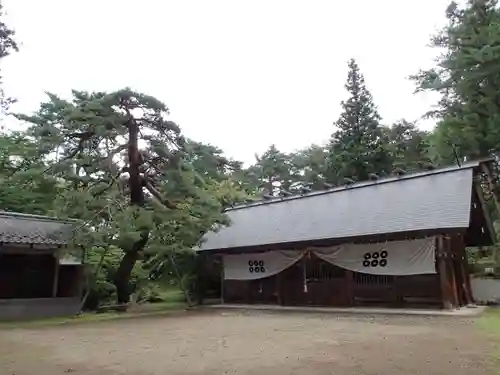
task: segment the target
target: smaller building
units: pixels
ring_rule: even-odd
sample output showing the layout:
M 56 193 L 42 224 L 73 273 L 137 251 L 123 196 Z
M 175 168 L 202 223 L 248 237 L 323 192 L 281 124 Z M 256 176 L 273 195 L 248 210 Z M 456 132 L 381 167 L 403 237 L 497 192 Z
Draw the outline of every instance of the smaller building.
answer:
M 226 210 L 232 224 L 215 232 L 207 233 L 198 251 L 200 262 L 200 284 L 207 289 L 209 284 L 216 285 L 215 272 L 219 271 L 219 285 L 222 301 L 230 303 L 329 306 L 385 306 L 404 307 L 417 306 L 450 308 L 466 305 L 473 301 L 468 266 L 466 247 L 493 245 L 495 236 L 481 185 L 487 186 L 492 174 L 491 159 L 455 166 L 346 185 L 322 191 L 271 199 L 239 206 Z
M 77 221 L 65 221 L 43 216 L 4 212 L 0 212 L 0 320 L 25 319 L 67 315 L 73 315 L 79 312 L 84 276 L 83 253 L 80 249 L 74 250 L 67 247 Z

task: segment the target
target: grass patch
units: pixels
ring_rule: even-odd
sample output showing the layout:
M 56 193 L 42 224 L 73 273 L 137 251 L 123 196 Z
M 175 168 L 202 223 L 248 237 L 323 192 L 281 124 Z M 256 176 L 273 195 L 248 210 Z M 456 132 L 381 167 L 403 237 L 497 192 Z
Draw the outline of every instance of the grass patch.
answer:
M 500 308 L 488 308 L 478 321 L 479 325 L 487 334 L 493 336 L 491 337 L 499 341 L 500 341 Z
M 100 322 L 121 319 L 144 317 L 164 314 L 165 313 L 177 311 L 181 311 L 187 307 L 183 302 L 175 301 L 174 302 L 168 301 L 157 303 L 131 306 L 127 312 L 108 312 L 102 313 L 86 312 L 77 316 L 65 317 L 59 317 L 21 321 L 0 321 L 0 329 L 19 328 L 29 328 L 61 325 L 66 324 L 74 324 Z
M 480 329 L 484 331 L 495 343 L 495 350 L 494 359 L 495 363 L 500 365 L 500 308 L 488 308 L 485 312 L 480 318 L 478 322 Z M 500 372 L 497 373 L 500 375 Z
M 179 289 L 170 287 L 170 288 L 161 289 L 159 292 L 159 295 L 165 303 L 180 303 L 184 301 L 185 297 L 183 292 Z

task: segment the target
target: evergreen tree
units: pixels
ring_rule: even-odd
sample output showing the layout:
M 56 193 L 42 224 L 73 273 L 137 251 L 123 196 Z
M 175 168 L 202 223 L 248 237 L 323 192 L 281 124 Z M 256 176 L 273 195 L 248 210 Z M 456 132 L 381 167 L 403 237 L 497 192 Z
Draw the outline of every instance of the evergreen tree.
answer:
M 393 168 L 402 168 L 408 170 L 417 170 L 422 169 L 425 165 L 430 163 L 429 150 L 429 133 L 418 129 L 414 123 L 407 121 L 403 119 L 395 123 L 390 127 L 382 128 L 384 134 L 383 139 L 387 144 L 386 148 L 389 153 Z
M 349 72 L 345 87 L 350 96 L 348 100 L 342 102 L 343 111 L 339 118 L 334 124 L 338 129 L 331 137 L 329 152 L 329 179 L 333 182 L 338 182 L 344 177 L 353 178 L 359 181 L 368 179 L 370 173 L 380 173 L 383 169 L 388 167 L 389 159 L 382 142 L 379 122 L 381 118 L 373 101 L 372 95 L 366 87 L 364 79 L 355 60 L 351 59 L 348 63 Z
M 254 177 L 254 183 L 257 183 L 257 189 L 266 194 L 274 195 L 278 195 L 280 190 L 289 190 L 292 184 L 293 180 L 291 173 L 291 163 L 290 156 L 282 152 L 273 144 L 260 156 L 256 155 L 256 163 L 248 169 L 249 176 Z
M 296 191 L 301 188 L 306 186 L 314 190 L 319 190 L 324 188 L 324 183 L 326 182 L 327 164 L 328 150 L 323 146 L 314 144 L 306 148 L 293 153 L 290 155 L 291 159 L 291 174 L 294 178 L 294 182 L 291 190 Z
M 428 114 L 440 119 L 433 136 L 432 143 L 434 153 L 440 159 L 449 162 L 454 160 L 453 145 L 457 148 L 460 154 L 471 158 L 486 157 L 500 153 L 500 90 L 500 66 L 498 62 L 500 58 L 500 13 L 496 0 L 469 0 L 463 9 L 452 1 L 446 12 L 448 24 L 439 34 L 432 39 L 432 46 L 445 51 L 440 56 L 437 67 L 429 70 L 423 71 L 413 77 L 417 81 L 418 89 L 436 91 L 442 95 L 437 110 Z

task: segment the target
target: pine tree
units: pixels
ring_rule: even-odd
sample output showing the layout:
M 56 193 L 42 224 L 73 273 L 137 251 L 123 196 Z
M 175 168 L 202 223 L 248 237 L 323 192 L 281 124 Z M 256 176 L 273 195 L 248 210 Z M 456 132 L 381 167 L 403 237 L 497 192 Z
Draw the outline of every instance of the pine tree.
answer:
M 351 59 L 348 63 L 349 71 L 345 87 L 350 96 L 348 100 L 342 102 L 343 111 L 339 118 L 334 124 L 338 129 L 332 136 L 330 143 L 329 156 L 329 179 L 333 182 L 338 182 L 344 177 L 353 178 L 359 181 L 368 179 L 370 173 L 380 173 L 387 165 L 388 159 L 382 143 L 379 122 L 381 118 L 373 101 L 372 95 L 366 87 L 364 79 L 355 60 Z
M 222 213 L 223 207 L 239 197 L 232 184 L 222 180 L 218 174 L 226 171 L 225 160 L 208 158 L 205 147 L 198 143 L 186 140 L 177 125 L 168 119 L 168 107 L 153 97 L 127 89 L 110 93 L 73 91 L 72 100 L 65 100 L 49 93 L 49 101 L 43 103 L 33 116 L 17 115 L 30 126 L 27 134 L 36 145 L 36 156 L 50 165 L 41 171 L 41 163 L 34 164 L 30 173 L 49 174 L 58 179 L 65 188 L 60 192 L 54 205 L 58 208 L 57 216 L 81 219 L 86 225 L 78 230 L 75 241 L 82 246 L 114 246 L 121 249 L 123 254 L 113 276 L 118 303 L 128 303 L 130 297 L 133 271 L 140 260 L 146 260 L 151 268 L 161 267 L 176 252 L 190 251 L 199 241 L 202 234 L 215 226 L 227 224 L 227 217 Z

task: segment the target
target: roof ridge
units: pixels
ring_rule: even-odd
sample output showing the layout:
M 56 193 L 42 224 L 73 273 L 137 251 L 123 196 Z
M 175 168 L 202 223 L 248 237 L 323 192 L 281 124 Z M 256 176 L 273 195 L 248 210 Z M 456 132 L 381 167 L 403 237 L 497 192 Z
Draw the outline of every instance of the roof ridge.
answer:
M 477 167 L 484 163 L 491 161 L 490 159 L 483 159 L 474 161 L 466 162 L 461 165 L 452 165 L 450 166 L 437 168 L 432 170 L 418 171 L 404 175 L 383 177 L 377 180 L 369 180 L 357 182 L 353 184 L 338 186 L 323 190 L 304 193 L 299 193 L 291 196 L 283 197 L 277 197 L 266 200 L 261 200 L 250 203 L 243 203 L 226 209 L 225 212 L 233 211 L 257 206 L 273 204 L 290 201 L 296 199 L 300 199 L 339 192 L 349 190 L 396 182 L 446 173 L 467 169 L 472 169 Z
M 72 224 L 79 222 L 79 220 L 75 219 L 59 219 L 55 217 L 34 214 L 30 214 L 14 212 L 4 211 L 0 211 L 0 217 L 14 218 L 18 219 L 27 220 L 31 220 L 51 222 Z

